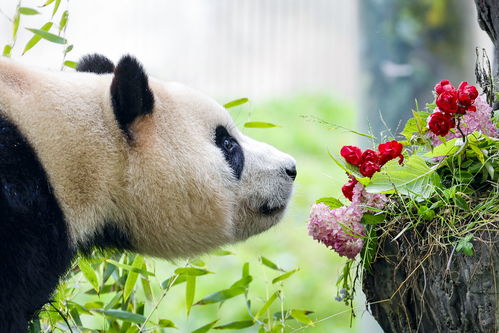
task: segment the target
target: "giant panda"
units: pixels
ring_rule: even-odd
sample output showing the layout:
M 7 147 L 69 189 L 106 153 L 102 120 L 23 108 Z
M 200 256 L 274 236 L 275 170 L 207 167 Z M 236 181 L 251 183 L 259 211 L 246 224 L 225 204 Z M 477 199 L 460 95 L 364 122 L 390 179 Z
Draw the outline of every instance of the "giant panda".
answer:
M 31 69 L 5 58 L 0 59 L 0 332 L 24 332 L 29 321 L 46 302 L 78 252 L 89 253 L 93 248 L 125 250 L 167 259 L 189 256 L 209 251 L 225 244 L 240 241 L 268 229 L 280 220 L 289 200 L 296 175 L 295 160 L 267 144 L 250 139 L 239 131 L 224 108 L 201 93 L 177 83 L 164 82 L 149 77 L 137 59 L 126 54 L 116 65 L 102 55 L 90 55 L 81 59 L 77 72 L 54 72 Z

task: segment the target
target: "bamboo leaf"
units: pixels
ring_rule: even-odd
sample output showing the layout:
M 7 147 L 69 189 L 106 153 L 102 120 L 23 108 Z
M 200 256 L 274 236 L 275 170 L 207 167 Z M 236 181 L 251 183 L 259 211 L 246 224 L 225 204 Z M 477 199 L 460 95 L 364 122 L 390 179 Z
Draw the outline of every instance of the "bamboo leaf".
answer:
M 8 57 L 12 56 L 11 55 L 12 47 L 13 46 L 8 44 L 4 46 L 3 52 L 3 56 Z
M 173 321 L 166 319 L 162 319 L 158 321 L 158 326 L 164 328 L 177 328 Z
M 123 293 L 124 301 L 126 302 L 130 296 L 135 286 L 136 282 L 138 278 L 138 273 L 131 270 L 128 274 L 125 284 Z M 134 260 L 131 266 L 137 269 L 142 269 L 142 268 L 144 264 L 144 257 L 140 255 L 137 255 Z
M 228 289 L 222 290 L 211 294 L 205 297 L 196 303 L 196 305 L 203 305 L 217 303 L 222 302 L 226 300 L 234 297 L 244 293 L 246 290 L 246 288 L 240 287 L 234 287 Z
M 300 270 L 298 267 L 297 269 L 287 272 L 277 277 L 272 280 L 272 284 L 274 284 L 276 283 L 284 280 L 287 279 Z
M 274 292 L 264 304 L 260 310 L 256 313 L 253 319 L 253 321 L 257 321 L 270 307 L 280 294 L 280 293 L 279 289 L 278 291 Z
M 36 34 L 27 42 L 27 43 L 23 51 L 23 55 L 40 41 L 42 37 Z M 53 23 L 51 22 L 46 22 L 40 29 L 40 30 L 47 31 L 52 27 Z
M 213 255 L 220 256 L 234 255 L 234 253 L 226 250 L 217 250 L 210 253 Z
M 103 313 L 108 317 L 128 322 L 136 323 L 141 324 L 145 322 L 146 321 L 146 317 L 142 315 L 121 310 L 113 309 L 108 309 L 110 310 L 98 311 L 96 312 L 101 312 Z
M 175 274 L 181 275 L 196 276 L 200 276 L 208 274 L 212 274 L 213 273 L 205 269 L 190 267 L 180 267 L 182 268 L 178 268 L 175 270 Z
M 60 5 L 61 1 L 62 0 L 55 0 L 54 8 L 52 14 L 52 16 L 53 18 L 56 13 Z
M 59 24 L 59 35 L 61 32 L 66 26 L 68 20 L 69 14 L 68 10 L 64 11 L 61 17 Z
M 222 325 L 214 327 L 214 329 L 222 330 L 225 329 L 241 329 L 250 327 L 254 325 L 255 324 L 253 320 L 246 320 L 242 321 L 235 321 Z
M 40 12 L 32 8 L 26 7 L 20 7 L 19 9 L 19 13 L 23 15 L 35 15 L 40 14 Z
M 240 98 L 229 102 L 224 105 L 224 107 L 228 109 L 231 108 L 247 103 L 250 100 L 247 98 Z
M 78 265 L 81 271 L 87 280 L 93 287 L 98 294 L 99 292 L 99 285 L 98 278 L 94 270 L 90 264 L 85 259 L 81 258 L 80 257 Z
M 105 259 L 105 263 L 106 262 L 120 268 L 133 272 L 138 273 L 144 276 L 154 276 L 154 273 L 149 272 L 137 267 L 134 267 L 129 265 L 123 264 L 111 259 Z
M 244 125 L 244 127 L 249 128 L 269 128 L 280 127 L 279 125 L 271 124 L 273 123 L 261 122 L 246 122 Z
M 13 40 L 16 40 L 18 30 L 20 22 L 20 15 L 17 11 L 13 19 Z
M 218 321 L 218 319 L 216 320 L 211 322 L 191 332 L 192 333 L 203 333 L 208 332 L 211 328 L 215 326 L 215 325 Z
M 48 0 L 41 6 L 44 7 L 52 3 L 54 0 Z
M 76 69 L 78 65 L 78 63 L 73 61 L 67 60 L 65 62 L 64 60 L 64 65 L 67 67 L 71 68 Z
M 284 270 L 280 268 L 274 263 L 268 259 L 262 256 L 261 258 L 260 256 L 260 260 L 262 264 L 274 270 L 276 270 L 284 272 Z
M 311 326 L 314 327 L 315 325 L 311 319 L 309 317 L 308 319 L 307 313 L 308 311 L 292 309 L 290 313 L 291 316 L 298 321 Z
M 194 300 L 196 284 L 196 276 L 188 275 L 186 279 L 186 291 L 185 295 L 186 303 L 186 311 L 188 317 Z
M 54 43 L 61 44 L 66 44 L 67 40 L 61 37 L 44 30 L 40 29 L 26 28 L 28 30 L 44 39 Z

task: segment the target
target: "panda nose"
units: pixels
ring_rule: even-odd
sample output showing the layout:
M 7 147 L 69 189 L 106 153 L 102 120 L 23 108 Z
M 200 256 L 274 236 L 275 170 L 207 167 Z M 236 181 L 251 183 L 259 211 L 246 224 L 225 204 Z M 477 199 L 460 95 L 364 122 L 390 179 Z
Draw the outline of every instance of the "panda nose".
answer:
M 294 181 L 296 177 L 297 173 L 296 168 L 297 167 L 293 165 L 293 166 L 289 168 L 285 168 L 287 169 L 285 170 L 287 175 Z

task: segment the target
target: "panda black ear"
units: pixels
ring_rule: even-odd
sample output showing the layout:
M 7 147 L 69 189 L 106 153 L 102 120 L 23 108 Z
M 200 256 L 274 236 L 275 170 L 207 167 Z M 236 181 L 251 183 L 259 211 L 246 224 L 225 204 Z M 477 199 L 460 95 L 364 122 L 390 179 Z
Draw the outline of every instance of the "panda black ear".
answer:
M 98 54 L 90 54 L 82 57 L 78 63 L 77 72 L 87 72 L 100 74 L 113 73 L 114 69 L 114 63 L 106 57 L 102 55 Z
M 152 113 L 154 102 L 154 98 L 148 84 L 148 78 L 141 64 L 133 56 L 125 55 L 119 62 L 114 71 L 114 77 L 111 84 L 111 96 L 114 113 L 120 127 L 127 135 L 130 139 L 129 125 L 139 116 Z

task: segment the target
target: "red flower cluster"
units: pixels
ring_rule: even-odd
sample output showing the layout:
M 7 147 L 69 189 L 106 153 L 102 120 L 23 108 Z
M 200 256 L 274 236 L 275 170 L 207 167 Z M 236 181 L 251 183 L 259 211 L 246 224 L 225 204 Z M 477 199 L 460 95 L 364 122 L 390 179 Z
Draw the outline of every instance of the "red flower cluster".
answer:
M 466 82 L 462 82 L 457 89 L 452 86 L 448 80 L 443 80 L 435 85 L 435 91 L 437 95 L 436 104 L 439 110 L 430 115 L 427 120 L 428 127 L 435 135 L 445 136 L 449 133 L 450 129 L 455 127 L 454 115 L 463 115 L 468 111 L 476 111 L 476 107 L 473 104 L 478 96 L 478 92 L 475 86 L 470 85 Z
M 340 152 L 341 156 L 349 163 L 358 167 L 361 174 L 365 177 L 372 177 L 374 173 L 378 172 L 383 165 L 390 160 L 397 158 L 399 158 L 400 165 L 404 160 L 402 153 L 403 146 L 395 140 L 383 143 L 378 146 L 378 151 L 367 149 L 363 153 L 361 149 L 355 146 L 343 146 Z M 345 197 L 352 200 L 354 186 L 359 182 L 354 177 L 350 175 L 351 180 L 342 187 L 342 191 Z

